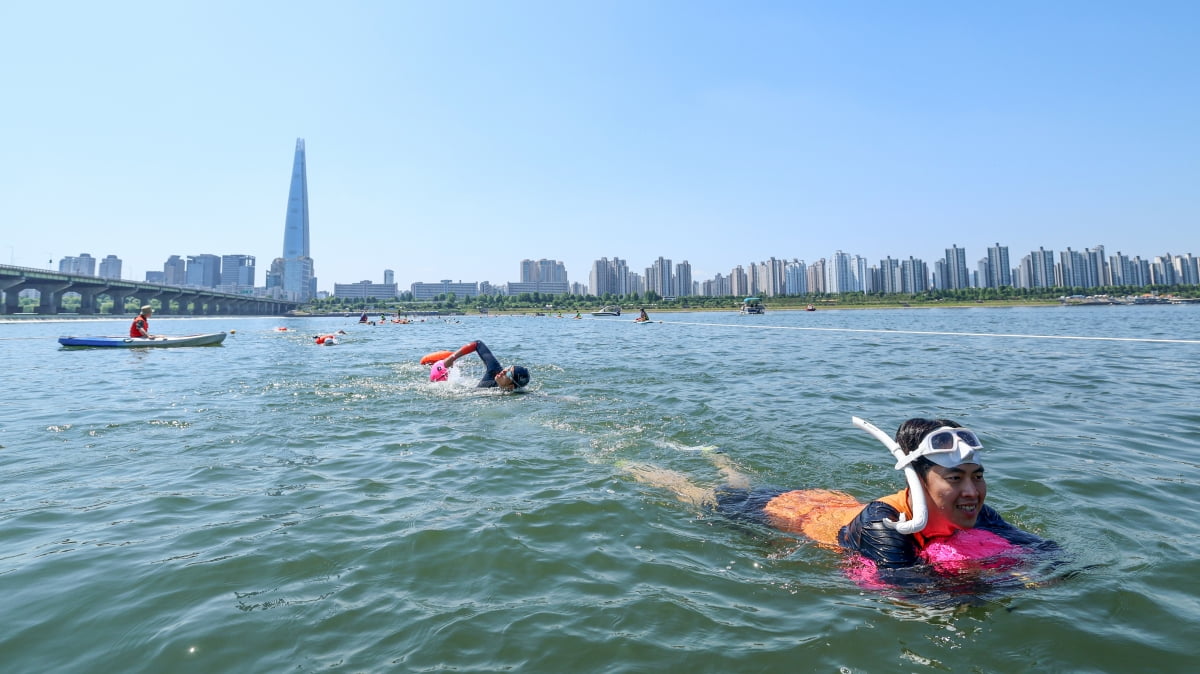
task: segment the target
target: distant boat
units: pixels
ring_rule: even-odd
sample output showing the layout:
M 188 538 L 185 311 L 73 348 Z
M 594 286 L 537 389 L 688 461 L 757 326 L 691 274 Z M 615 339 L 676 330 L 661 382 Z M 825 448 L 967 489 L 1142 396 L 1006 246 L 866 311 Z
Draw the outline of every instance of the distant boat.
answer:
M 591 313 L 594 316 L 621 316 L 621 310 L 619 306 L 615 305 L 606 305 L 599 310 Z
M 765 314 L 765 306 L 761 303 L 761 299 L 757 297 L 747 297 L 744 300 L 740 310 L 740 314 Z
M 164 336 L 149 338 L 122 337 L 118 336 L 60 337 L 58 340 L 61 345 L 67 347 L 152 348 L 218 345 L 225 339 L 227 332 L 214 333 L 183 336 Z
M 814 305 L 810 304 L 808 304 L 805 309 L 805 311 L 814 311 L 816 310 Z

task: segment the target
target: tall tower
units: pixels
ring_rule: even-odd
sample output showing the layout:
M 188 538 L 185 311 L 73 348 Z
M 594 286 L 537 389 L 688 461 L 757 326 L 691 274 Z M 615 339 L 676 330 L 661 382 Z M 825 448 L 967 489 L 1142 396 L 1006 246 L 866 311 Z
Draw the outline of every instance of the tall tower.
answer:
M 280 259 L 281 274 L 280 283 L 283 294 L 288 300 L 307 301 L 316 295 L 316 280 L 309 244 L 309 213 L 307 187 L 305 143 L 301 137 L 296 145 L 285 225 L 283 255 Z

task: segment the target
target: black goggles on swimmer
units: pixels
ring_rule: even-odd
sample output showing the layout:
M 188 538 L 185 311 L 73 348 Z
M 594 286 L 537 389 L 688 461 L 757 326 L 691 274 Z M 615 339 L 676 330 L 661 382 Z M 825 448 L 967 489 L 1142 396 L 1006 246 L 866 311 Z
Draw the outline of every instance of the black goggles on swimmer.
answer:
M 917 459 L 924 457 L 937 464 L 947 468 L 953 468 L 965 463 L 981 464 L 975 453 L 984 448 L 974 432 L 965 428 L 956 428 L 943 426 L 931 432 L 924 437 L 916 449 L 899 460 L 895 467 L 899 471 Z

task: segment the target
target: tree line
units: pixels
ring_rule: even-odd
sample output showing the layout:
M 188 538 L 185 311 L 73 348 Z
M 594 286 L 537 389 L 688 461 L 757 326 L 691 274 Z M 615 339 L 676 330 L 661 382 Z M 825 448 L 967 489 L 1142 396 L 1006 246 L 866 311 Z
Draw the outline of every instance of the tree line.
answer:
M 355 311 L 385 311 L 393 313 L 432 311 L 453 313 L 522 312 L 592 312 L 606 305 L 616 305 L 627 311 L 639 308 L 713 310 L 739 308 L 743 296 L 686 296 L 667 299 L 652 291 L 643 293 L 590 295 L 556 294 L 529 292 L 512 295 L 485 295 L 459 298 L 454 292 L 438 295 L 431 300 L 414 300 L 410 291 L 395 298 L 348 298 L 330 297 L 311 301 L 303 309 L 317 314 Z M 1056 302 L 1067 296 L 1101 296 L 1122 297 L 1147 295 L 1169 295 L 1182 298 L 1200 298 L 1200 285 L 1153 285 L 1141 286 L 1018 288 L 1007 286 L 997 288 L 931 289 L 918 294 L 870 292 L 817 293 L 763 297 L 764 304 L 778 308 L 801 308 L 811 304 L 815 307 L 846 306 L 916 306 L 953 303 L 1039 303 Z

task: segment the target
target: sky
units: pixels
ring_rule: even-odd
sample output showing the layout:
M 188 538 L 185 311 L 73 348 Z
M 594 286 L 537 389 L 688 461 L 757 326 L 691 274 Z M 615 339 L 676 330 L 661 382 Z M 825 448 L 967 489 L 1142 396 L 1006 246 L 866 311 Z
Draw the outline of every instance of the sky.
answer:
M 518 281 L 521 259 L 560 259 L 571 281 L 586 283 L 593 260 L 618 257 L 639 273 L 659 257 L 690 263 L 695 281 L 773 257 L 813 262 L 839 251 L 869 259 L 917 257 L 932 265 L 952 244 L 965 249 L 970 268 L 996 243 L 1008 246 L 1013 265 L 1031 250 L 1095 247 L 1144 257 L 1200 252 L 1200 4 L 1192 1 L 828 2 L 597 0 L 417 2 L 390 1 L 12 2 L 0 4 L 0 263 L 55 270 L 64 255 L 120 256 L 125 278 L 140 280 L 172 255 L 255 255 L 260 286 L 272 259 L 280 256 L 295 140 L 306 139 L 311 250 L 320 290 L 394 273 L 402 291 L 417 281 Z

